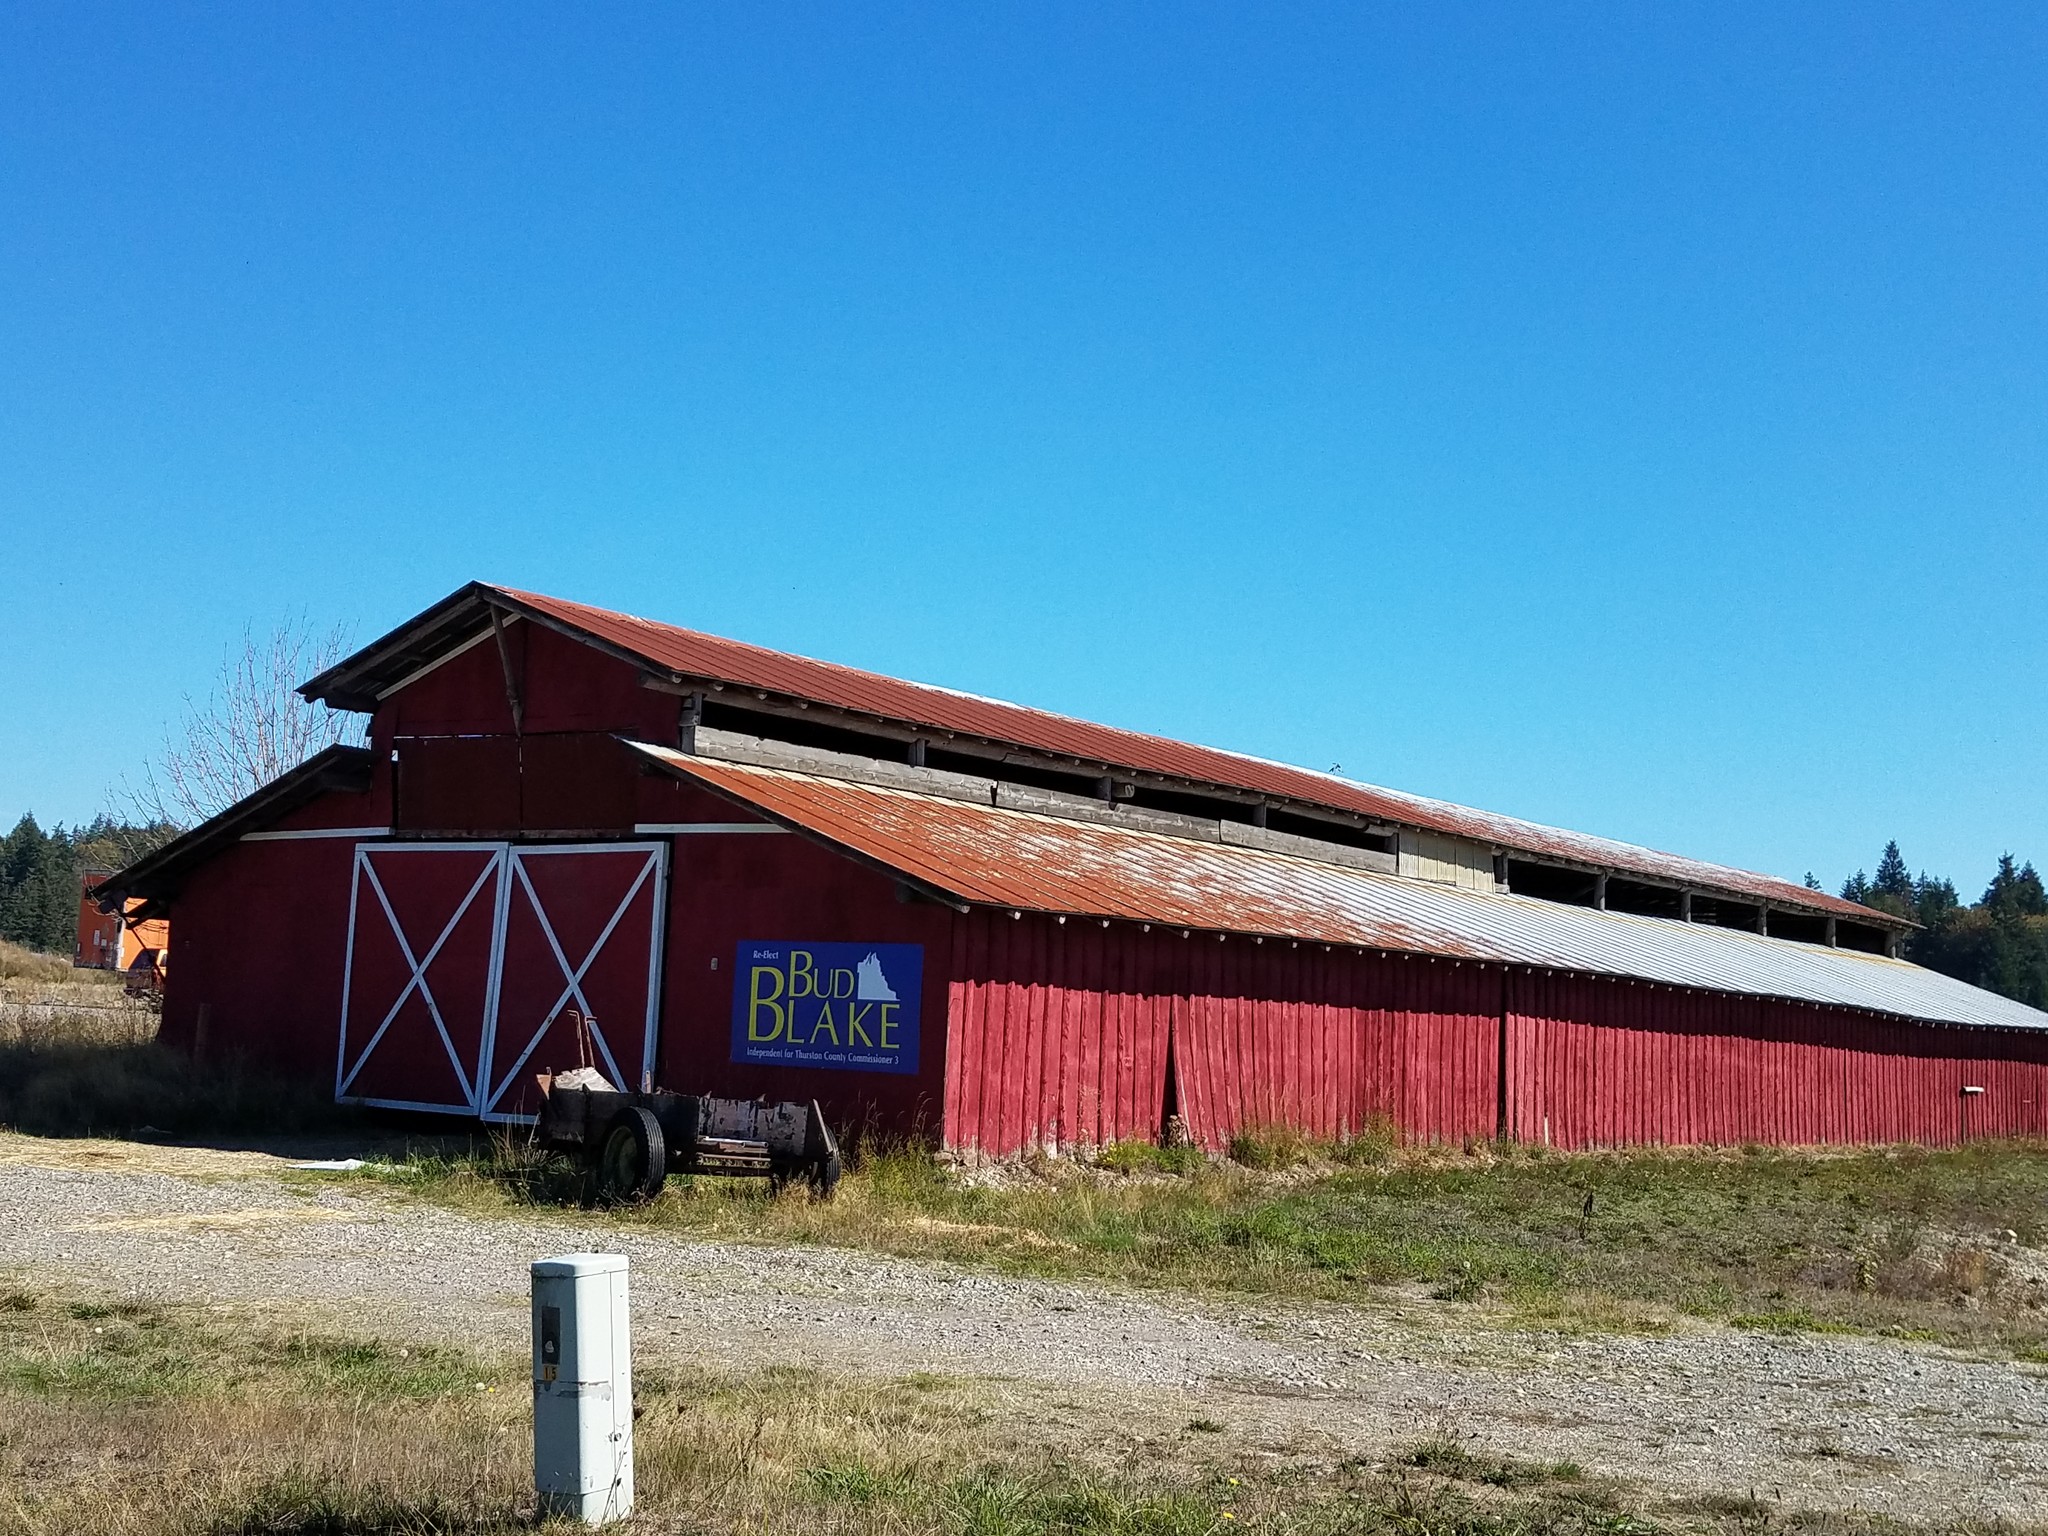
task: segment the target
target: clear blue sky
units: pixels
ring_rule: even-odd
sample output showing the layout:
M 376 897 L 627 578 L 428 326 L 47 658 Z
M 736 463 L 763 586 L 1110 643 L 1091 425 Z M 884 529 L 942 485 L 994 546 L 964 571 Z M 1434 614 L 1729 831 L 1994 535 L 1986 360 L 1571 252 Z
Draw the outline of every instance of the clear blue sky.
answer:
M 372 636 L 471 577 L 488 577 L 866 666 L 1344 772 L 1360 778 L 1834 885 L 1896 835 L 1910 860 L 1979 890 L 2001 848 L 2047 860 L 2048 12 L 2036 5 L 1298 6 L 90 6 L 70 1 L 0 14 L 0 819 L 76 820 L 100 808 L 240 628 L 298 610 Z

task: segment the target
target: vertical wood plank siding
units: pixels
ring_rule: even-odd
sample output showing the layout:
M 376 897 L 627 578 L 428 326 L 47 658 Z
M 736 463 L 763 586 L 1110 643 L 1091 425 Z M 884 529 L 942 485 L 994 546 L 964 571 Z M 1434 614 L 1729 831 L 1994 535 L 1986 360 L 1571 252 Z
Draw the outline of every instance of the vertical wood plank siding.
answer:
M 1355 1135 L 1382 1117 L 1416 1140 L 1492 1137 L 1499 1100 L 1500 975 L 1476 965 L 1217 939 L 1213 934 L 1143 933 L 976 914 L 955 925 L 946 1082 L 947 1140 L 996 1154 L 1158 1136 L 1168 1095 L 1169 1056 L 1176 1077 L 1173 1096 L 1196 1141 L 1220 1149 L 1238 1132 L 1285 1124 L 1327 1138 Z
M 976 913 L 954 923 L 945 1081 L 947 1141 L 994 1154 L 1157 1137 L 1170 1093 L 1196 1142 L 1219 1149 L 1239 1132 L 1284 1124 L 1325 1139 L 1352 1136 L 1383 1120 L 1410 1142 L 1506 1136 L 1568 1149 L 1653 1144 L 1955 1143 L 1959 1136 L 2048 1135 L 2048 1040 L 2021 1032 L 1953 1028 L 1748 997 L 1436 960 L 1136 929 Z
M 1653 1144 L 1954 1143 L 1960 1136 L 2048 1135 L 2048 1040 L 2023 1032 L 1922 1025 L 1844 1010 L 1574 976 L 1514 973 L 1508 977 L 1509 1132 L 1514 1138 L 1572 1148 Z M 1987 1090 L 1966 1098 L 1965 1085 Z

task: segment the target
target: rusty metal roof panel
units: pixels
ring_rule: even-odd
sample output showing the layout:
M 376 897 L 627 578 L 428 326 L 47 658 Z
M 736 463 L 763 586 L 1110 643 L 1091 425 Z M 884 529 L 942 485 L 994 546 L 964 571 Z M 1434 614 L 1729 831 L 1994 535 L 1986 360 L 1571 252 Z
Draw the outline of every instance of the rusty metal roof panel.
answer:
M 490 586 L 488 591 L 672 672 L 822 703 L 904 724 L 1014 745 L 1083 761 L 1341 810 L 1392 823 L 1461 837 L 1519 852 L 1620 871 L 1658 882 L 1709 889 L 1888 925 L 1898 919 L 1786 880 L 1509 817 L 1233 752 L 1183 742 L 781 652 L 539 594 Z
M 1728 929 L 1480 892 L 1260 850 L 1082 822 L 784 770 L 702 759 L 665 748 L 634 744 L 647 757 L 778 819 L 964 902 L 1007 909 L 1514 964 L 1863 1010 L 1944 1024 L 2048 1029 L 2048 1014 L 1903 961 Z

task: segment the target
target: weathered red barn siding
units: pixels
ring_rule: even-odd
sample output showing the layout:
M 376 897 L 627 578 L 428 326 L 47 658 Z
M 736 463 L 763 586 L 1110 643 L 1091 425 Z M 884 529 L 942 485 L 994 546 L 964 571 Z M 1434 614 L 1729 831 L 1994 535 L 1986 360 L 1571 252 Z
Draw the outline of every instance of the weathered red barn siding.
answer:
M 1195 935 L 1191 937 L 978 912 L 955 923 L 945 1123 L 948 1141 L 994 1153 L 1156 1136 L 1170 1098 L 1201 1145 L 1220 1148 L 1240 1131 L 1285 1124 L 1325 1138 L 1354 1135 L 1382 1118 L 1410 1141 L 1508 1137 L 1570 1149 L 1635 1145 L 1953 1143 L 1959 1136 L 2048 1135 L 2048 1042 L 2019 1032 L 1924 1026 L 1847 1011 L 1584 977 Z
M 1926 1025 L 1764 999 L 1690 992 L 1608 979 L 1515 972 L 1508 981 L 1508 1131 L 1515 1139 L 1570 1148 L 1651 1144 L 1951 1143 L 1966 1131 L 1970 1136 L 2048 1133 L 2048 1043 L 2020 1032 Z M 1987 1089 L 1965 1101 L 1966 1084 Z
M 612 734 L 673 742 L 681 706 L 677 697 L 641 687 L 639 669 L 541 626 L 521 621 L 504 630 L 505 658 L 488 638 L 400 689 L 381 705 L 370 728 L 381 771 L 390 772 L 396 752 L 396 824 L 401 830 L 466 834 L 538 832 L 624 833 L 633 824 L 635 771 Z M 507 662 L 523 708 L 516 728 L 506 682 Z
M 176 904 L 177 928 L 159 1038 L 188 1051 L 196 1041 L 201 1007 L 207 1010 L 206 1043 L 210 1056 L 241 1055 L 283 1073 L 328 1081 L 333 1071 L 348 923 L 349 884 L 354 838 L 312 838 L 238 842 L 197 870 Z M 388 814 L 388 804 L 374 788 L 367 794 L 331 792 L 281 818 L 272 830 L 287 831 L 375 826 Z
M 528 732 L 622 731 L 651 740 L 673 741 L 680 707 L 678 697 L 640 686 L 641 669 L 531 622 L 515 622 L 504 629 L 506 653 L 522 702 L 521 728 Z M 400 688 L 379 705 L 377 725 L 396 735 L 509 734 L 514 729 L 502 662 L 495 641 L 486 638 Z
M 947 960 L 953 911 L 928 903 L 900 901 L 895 880 L 793 834 L 711 834 L 673 836 L 657 1082 L 681 1091 L 819 1101 L 824 1112 L 842 1127 L 873 1123 L 894 1132 L 938 1135 L 947 1053 Z M 770 940 L 911 943 L 924 945 L 919 1065 L 916 1075 L 762 1065 L 730 1060 L 735 956 L 741 942 Z M 756 820 L 718 797 L 677 786 L 672 796 L 648 791 L 668 822 L 732 823 Z
M 1139 935 L 1107 932 L 1092 924 L 1060 926 L 1047 919 L 979 911 L 958 917 L 952 928 L 945 1122 L 948 1141 L 999 1154 L 1039 1145 L 1095 1144 L 1157 1134 L 1165 1088 L 1166 1045 L 1175 999 L 1156 950 Z
M 955 923 L 945 1124 L 949 1141 L 999 1155 L 1030 1147 L 1104 1143 L 1159 1135 L 1170 1092 L 1195 1141 L 1219 1148 L 1241 1131 L 1288 1124 L 1327 1138 L 1355 1134 L 1382 1116 L 1414 1140 L 1492 1136 L 1498 1115 L 1499 976 L 1480 967 L 1419 958 L 1383 958 L 1340 950 L 1133 930 L 976 911 Z

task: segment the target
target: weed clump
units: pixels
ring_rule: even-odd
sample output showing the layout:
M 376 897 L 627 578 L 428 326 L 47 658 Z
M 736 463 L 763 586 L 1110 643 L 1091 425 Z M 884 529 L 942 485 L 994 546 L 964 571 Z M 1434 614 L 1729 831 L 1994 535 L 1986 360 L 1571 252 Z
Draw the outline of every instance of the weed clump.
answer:
M 1121 1173 L 1153 1173 L 1187 1176 L 1206 1165 L 1207 1157 L 1199 1148 L 1189 1145 L 1163 1146 L 1151 1141 L 1129 1140 L 1113 1143 L 1098 1149 L 1093 1158 L 1094 1167 Z
M 1233 1161 L 1248 1168 L 1264 1171 L 1285 1170 L 1324 1158 L 1325 1147 L 1304 1133 L 1286 1125 L 1253 1126 L 1242 1130 L 1232 1137 L 1229 1144 L 1229 1155 Z

